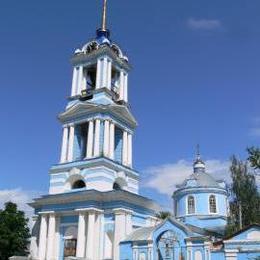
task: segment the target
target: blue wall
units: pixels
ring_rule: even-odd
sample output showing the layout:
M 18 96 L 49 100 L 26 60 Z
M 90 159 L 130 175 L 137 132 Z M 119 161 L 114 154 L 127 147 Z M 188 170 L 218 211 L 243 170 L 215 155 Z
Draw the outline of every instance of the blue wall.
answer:
M 128 243 L 121 243 L 120 246 L 120 260 L 131 260 L 133 259 L 132 244 L 131 242 L 126 242 Z

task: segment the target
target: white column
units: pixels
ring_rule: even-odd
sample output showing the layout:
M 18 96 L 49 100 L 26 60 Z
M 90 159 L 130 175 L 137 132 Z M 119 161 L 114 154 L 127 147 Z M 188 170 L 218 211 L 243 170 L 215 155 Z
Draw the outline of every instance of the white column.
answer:
M 47 229 L 48 215 L 44 214 L 45 215 L 41 215 L 40 233 L 39 242 L 39 260 L 45 260 L 46 253 L 47 235 Z
M 120 87 L 119 100 L 124 100 L 124 73 L 122 70 L 120 73 Z
M 103 240 L 102 238 L 104 234 L 103 233 L 103 226 L 102 228 L 103 222 L 103 212 L 99 211 L 97 211 L 96 214 L 95 228 L 94 243 L 96 245 L 94 248 L 94 260 L 99 260 L 104 258 L 101 256 L 103 252 Z
M 33 223 L 32 234 L 30 244 L 30 255 L 33 259 L 37 259 L 38 257 L 38 250 L 39 250 L 37 241 L 39 236 L 40 220 L 39 222 L 40 218 L 37 216 L 33 216 L 32 219 Z
M 64 127 L 63 129 L 63 133 L 62 144 L 61 155 L 60 162 L 62 163 L 66 162 L 67 158 L 68 142 L 68 127 Z
M 76 94 L 77 83 L 78 71 L 77 67 L 74 67 L 73 72 L 72 87 L 71 92 L 71 96 L 75 96 Z
M 126 214 L 126 232 L 125 230 L 126 234 L 125 235 L 127 236 L 132 233 L 133 228 L 132 227 L 132 213 L 134 212 L 127 211 Z
M 82 85 L 82 90 L 86 90 L 87 88 L 87 69 L 85 68 L 83 68 L 83 72 Z
M 106 120 L 104 122 L 104 139 L 103 152 L 105 157 L 109 157 L 109 137 L 110 139 L 109 134 L 109 128 L 110 130 L 109 122 L 110 121 Z
M 128 133 L 128 140 L 127 144 L 128 142 L 127 147 L 128 150 L 127 155 L 127 162 L 128 166 L 132 167 L 132 134 Z
M 104 235 L 105 235 L 104 231 L 105 233 L 104 228 L 104 213 L 101 213 L 100 216 L 100 228 L 99 243 L 99 256 L 98 260 L 100 259 L 104 259 Z
M 148 246 L 148 260 L 153 260 L 153 243 L 149 243 Z
M 98 157 L 100 154 L 100 119 L 96 119 L 95 122 L 95 135 L 94 150 L 94 157 Z
M 55 235 L 55 259 L 58 259 L 59 258 L 60 248 L 61 244 L 60 246 L 60 217 L 58 216 L 56 216 L 56 220 Z
M 105 57 L 102 61 L 102 72 L 101 79 L 102 77 L 101 83 L 102 81 L 101 85 L 102 89 L 103 87 L 107 87 L 107 83 L 108 71 L 108 59 Z
M 113 161 L 114 157 L 114 149 L 115 139 L 114 141 L 115 137 L 115 126 L 113 122 L 110 122 L 110 134 L 109 147 L 110 145 L 109 150 L 109 155 L 110 159 L 112 159 Z
M 124 101 L 127 102 L 128 102 L 128 74 L 124 74 Z
M 97 89 L 101 88 L 102 80 L 102 63 L 101 59 L 98 59 L 97 63 L 97 67 L 96 80 L 96 89 Z
M 79 257 L 83 258 L 85 255 L 86 236 L 86 217 L 85 219 L 86 212 L 82 211 L 80 212 L 79 213 L 78 228 L 77 243 L 77 247 L 76 256 Z
M 73 156 L 74 142 L 75 127 L 73 124 L 71 127 L 70 125 L 69 136 L 68 152 L 68 161 L 72 161 L 73 160 Z
M 132 216 L 131 218 L 132 213 L 133 212 L 125 209 L 116 209 L 114 210 L 115 218 L 115 223 L 114 240 L 113 259 L 114 260 L 119 260 L 119 247 L 120 241 L 122 241 L 129 233 L 127 232 L 131 232 L 132 226 Z
M 89 122 L 88 131 L 87 146 L 87 158 L 92 158 L 93 156 L 93 146 L 94 130 L 94 124 L 93 120 L 90 120 Z
M 77 91 L 77 95 L 80 95 L 82 90 L 83 82 L 83 66 L 80 66 L 79 69 L 78 76 Z
M 88 214 L 88 220 L 87 237 L 86 255 L 86 258 L 89 260 L 93 260 L 94 258 L 94 243 L 95 225 L 95 211 L 89 211 Z
M 107 79 L 106 77 L 107 82 L 106 85 L 109 90 L 111 89 L 111 85 L 112 71 L 112 64 L 111 60 L 108 60 L 107 65 Z
M 123 165 L 127 165 L 128 155 L 128 146 L 127 148 L 128 140 L 128 134 L 125 130 L 123 133 L 123 149 L 122 154 L 123 152 L 122 156 L 123 160 Z
M 49 217 L 48 234 L 47 251 L 47 255 L 46 259 L 49 260 L 53 260 L 55 259 L 54 252 L 55 254 L 54 250 L 55 234 L 55 229 L 56 223 L 55 214 L 53 213 L 51 213 Z

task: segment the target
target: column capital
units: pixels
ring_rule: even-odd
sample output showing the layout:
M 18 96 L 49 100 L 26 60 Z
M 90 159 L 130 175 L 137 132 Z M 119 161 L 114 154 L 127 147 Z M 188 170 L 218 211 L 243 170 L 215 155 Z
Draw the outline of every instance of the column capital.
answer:
M 55 215 L 55 211 L 44 211 L 37 213 L 42 216 L 51 215 Z
M 77 209 L 74 211 L 81 213 L 79 212 L 92 213 L 102 213 L 105 211 L 97 208 L 92 207 L 90 208 Z
M 113 211 L 115 215 L 124 214 L 128 214 L 132 215 L 133 213 L 133 211 L 128 209 L 122 208 L 115 208 L 117 209 L 113 209 Z

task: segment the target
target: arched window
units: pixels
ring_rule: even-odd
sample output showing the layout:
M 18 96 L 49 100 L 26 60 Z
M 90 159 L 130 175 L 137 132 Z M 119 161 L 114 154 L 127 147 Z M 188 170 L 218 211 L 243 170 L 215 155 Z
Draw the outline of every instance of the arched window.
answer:
M 72 185 L 72 189 L 81 189 L 86 187 L 86 185 L 84 181 L 82 180 L 79 180 L 75 181 Z
M 113 190 L 122 190 L 121 186 L 116 182 L 113 184 Z
M 210 195 L 209 200 L 209 207 L 210 213 L 217 213 L 216 203 L 216 199 L 215 195 Z
M 194 214 L 195 212 L 195 200 L 193 196 L 188 196 L 188 214 Z

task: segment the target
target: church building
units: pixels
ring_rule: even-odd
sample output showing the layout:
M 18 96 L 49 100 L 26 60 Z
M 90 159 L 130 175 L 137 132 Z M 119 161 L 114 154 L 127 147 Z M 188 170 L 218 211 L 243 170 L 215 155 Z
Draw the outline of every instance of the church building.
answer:
M 206 170 L 206 166 L 198 153 L 194 166 L 194 172 L 177 188 L 172 197 L 174 202 L 173 217 L 162 221 L 155 216 L 162 210 L 156 202 L 139 194 L 139 182 L 141 175 L 134 169 L 132 159 L 132 142 L 137 122 L 129 106 L 128 91 L 132 89 L 128 85 L 128 77 L 131 70 L 128 58 L 119 46 L 111 40 L 109 31 L 106 27 L 106 0 L 104 0 L 102 26 L 97 32 L 95 38 L 76 50 L 71 60 L 73 69 L 71 93 L 66 108 L 58 117 L 63 129 L 60 161 L 49 170 L 50 179 L 49 194 L 36 199 L 30 205 L 34 208 L 35 212 L 30 251 L 30 259 L 47 260 L 79 259 L 98 260 L 219 260 L 224 259 L 233 260 L 252 259 L 260 254 L 260 226 L 255 224 L 229 238 L 223 238 L 229 210 L 226 185 L 223 181 L 215 180 Z

